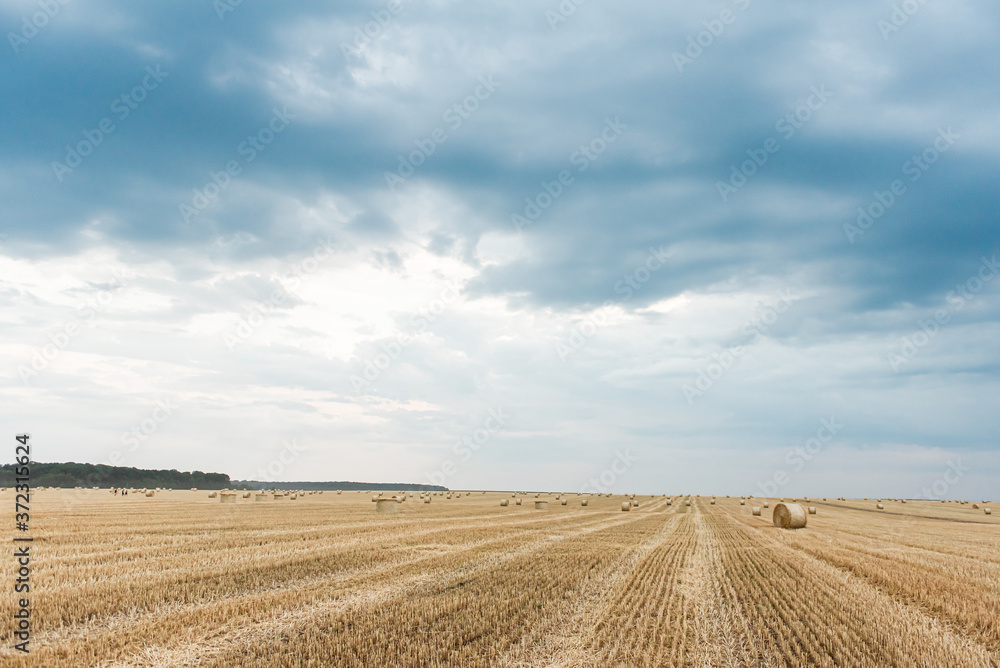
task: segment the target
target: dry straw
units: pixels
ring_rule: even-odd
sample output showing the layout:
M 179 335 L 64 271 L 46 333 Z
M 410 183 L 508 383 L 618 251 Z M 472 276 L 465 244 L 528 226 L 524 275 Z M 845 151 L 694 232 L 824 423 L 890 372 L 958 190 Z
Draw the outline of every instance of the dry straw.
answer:
M 805 528 L 807 521 L 807 515 L 805 510 L 801 505 L 793 503 L 777 503 L 773 512 L 773 522 L 774 526 L 784 529 L 792 529 Z
M 534 504 L 535 509 L 547 509 L 548 505 L 548 501 L 535 501 Z
M 220 503 L 236 503 L 236 499 L 237 495 L 234 493 L 221 493 L 220 496 Z

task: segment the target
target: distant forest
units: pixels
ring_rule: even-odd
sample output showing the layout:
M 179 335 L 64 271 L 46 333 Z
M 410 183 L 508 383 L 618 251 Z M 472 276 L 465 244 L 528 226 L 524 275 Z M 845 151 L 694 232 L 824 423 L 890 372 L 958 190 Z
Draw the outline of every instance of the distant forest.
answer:
M 154 470 L 70 462 L 64 463 L 34 463 L 30 464 L 30 483 L 32 487 L 100 487 L 104 488 L 121 487 L 171 488 L 180 489 L 195 487 L 202 489 L 220 489 L 233 487 L 228 474 L 199 472 L 182 472 L 175 470 Z M 15 483 L 15 464 L 0 465 L 0 485 L 11 488 Z
M 62 463 L 46 463 L 32 462 L 30 466 L 30 486 L 71 488 L 75 487 L 130 488 L 138 487 L 184 489 L 195 487 L 199 489 L 214 490 L 222 489 L 349 490 L 446 491 L 444 486 L 410 483 L 377 483 L 342 481 L 330 482 L 292 482 L 232 481 L 229 475 L 220 473 L 184 472 L 176 470 L 154 470 L 70 462 Z M 0 465 L 0 486 L 11 487 L 15 484 L 15 464 Z

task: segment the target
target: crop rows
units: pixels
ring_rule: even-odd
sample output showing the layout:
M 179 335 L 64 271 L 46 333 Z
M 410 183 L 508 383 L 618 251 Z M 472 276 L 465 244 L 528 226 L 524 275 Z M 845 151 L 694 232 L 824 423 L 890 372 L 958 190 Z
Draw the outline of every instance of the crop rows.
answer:
M 286 505 L 223 505 L 177 493 L 110 505 L 95 492 L 90 501 L 38 503 L 39 529 L 34 546 L 33 651 L 29 658 L 13 656 L 8 629 L 0 664 L 24 666 L 479 666 L 576 668 L 583 666 L 1000 666 L 1000 525 L 981 520 L 966 522 L 961 510 L 911 502 L 904 513 L 883 517 L 847 503 L 822 505 L 805 530 L 781 531 L 734 499 L 676 501 L 645 497 L 628 512 L 620 512 L 622 497 L 596 497 L 584 508 L 576 498 L 537 512 L 527 497 L 523 506 L 499 507 L 500 494 L 434 499 L 431 504 L 403 503 L 398 515 L 376 515 L 369 498 L 312 496 Z M 10 619 L 14 600 L 0 596 L 0 616 Z

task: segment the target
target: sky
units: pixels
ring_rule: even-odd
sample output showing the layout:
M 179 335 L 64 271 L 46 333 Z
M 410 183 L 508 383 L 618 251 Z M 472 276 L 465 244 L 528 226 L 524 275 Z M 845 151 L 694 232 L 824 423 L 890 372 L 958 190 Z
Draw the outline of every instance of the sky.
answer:
M 758 0 L 676 3 L 551 0 L 465 3 L 429 0 L 278 4 L 232 0 L 131 3 L 96 0 L 0 0 L 0 327 L 2 420 L 8 434 L 31 433 L 35 459 L 230 473 L 233 479 L 407 481 L 461 488 L 656 493 L 990 498 L 1000 483 L 1000 264 L 1000 5 L 966 2 L 763 3 Z

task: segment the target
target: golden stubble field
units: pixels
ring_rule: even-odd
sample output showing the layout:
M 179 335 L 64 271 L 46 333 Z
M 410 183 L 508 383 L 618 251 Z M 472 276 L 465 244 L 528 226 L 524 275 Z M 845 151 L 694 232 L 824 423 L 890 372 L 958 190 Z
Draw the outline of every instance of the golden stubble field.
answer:
M 547 510 L 535 510 L 533 492 L 518 507 L 508 492 L 406 500 L 395 515 L 377 515 L 369 494 L 331 492 L 262 503 L 240 497 L 232 504 L 188 490 L 116 498 L 106 490 L 42 490 L 32 494 L 33 633 L 30 658 L 15 656 L 12 637 L 14 559 L 4 559 L 0 615 L 5 621 L 0 663 L 13 666 L 408 666 L 1000 666 L 1000 519 L 968 504 L 884 501 L 880 512 L 874 500 L 810 501 L 818 510 L 802 531 L 781 531 L 770 524 L 774 502 L 757 518 L 737 498 L 692 498 L 690 507 L 680 498 L 638 496 L 639 506 L 622 513 L 623 496 L 591 497 L 585 508 L 574 493 L 563 507 L 551 493 Z M 9 489 L 0 498 L 14 507 Z

